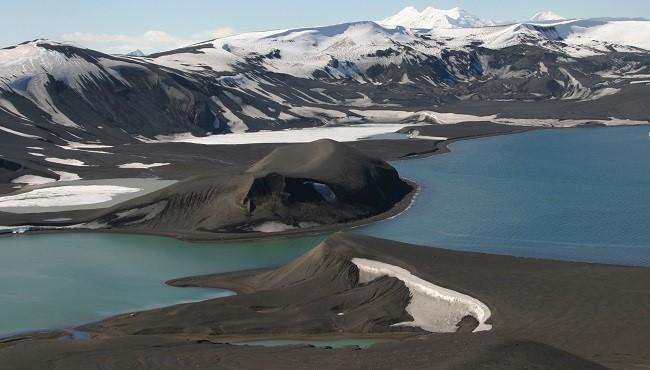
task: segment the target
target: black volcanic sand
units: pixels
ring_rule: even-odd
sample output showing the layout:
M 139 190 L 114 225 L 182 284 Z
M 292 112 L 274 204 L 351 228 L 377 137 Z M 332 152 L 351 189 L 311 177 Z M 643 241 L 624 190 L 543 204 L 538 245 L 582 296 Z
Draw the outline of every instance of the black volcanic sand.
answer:
M 56 333 L 23 336 L 0 343 L 0 363 L 7 369 L 121 369 L 130 368 L 153 369 L 200 368 L 253 369 L 346 369 L 350 368 L 399 369 L 597 369 L 607 368 L 626 369 L 647 368 L 650 364 L 650 322 L 647 318 L 650 305 L 650 269 L 540 260 L 443 250 L 341 233 L 333 236 L 306 255 L 279 269 L 187 278 L 169 282 L 178 286 L 223 287 L 239 291 L 241 295 L 119 316 L 79 328 L 93 333 L 94 339 L 83 341 L 50 340 Z M 358 284 L 358 269 L 349 261 L 355 257 L 368 258 L 399 266 L 428 281 L 478 298 L 491 308 L 493 330 L 480 333 L 429 334 L 417 329 L 396 329 L 389 324 L 409 319 L 403 308 L 408 302 L 408 292 L 399 280 L 383 277 L 368 284 Z M 235 346 L 227 343 L 258 338 L 300 338 L 307 335 L 330 338 L 356 338 L 369 335 L 397 339 L 362 350 L 356 348 L 320 349 L 304 345 L 267 348 Z

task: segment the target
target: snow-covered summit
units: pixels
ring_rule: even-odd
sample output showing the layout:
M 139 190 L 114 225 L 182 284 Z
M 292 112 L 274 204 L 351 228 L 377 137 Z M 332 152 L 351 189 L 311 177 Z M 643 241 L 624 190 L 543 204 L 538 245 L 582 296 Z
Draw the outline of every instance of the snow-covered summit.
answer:
M 481 27 L 493 25 L 494 23 L 490 21 L 483 20 L 458 7 L 446 10 L 432 7 L 428 7 L 421 11 L 413 7 L 407 7 L 397 14 L 387 18 L 380 22 L 384 26 L 402 26 L 410 28 L 422 29 L 445 28 L 464 28 Z
M 132 51 L 126 54 L 127 56 L 138 57 L 144 57 L 145 55 L 145 53 L 139 49 Z
M 5 94 L 16 94 L 33 102 L 49 115 L 51 121 L 69 127 L 77 127 L 77 125 L 58 109 L 48 90 L 48 86 L 54 81 L 58 82 L 80 94 L 90 85 L 95 84 L 98 80 L 106 79 L 127 84 L 116 69 L 122 66 L 128 65 L 128 61 L 122 61 L 89 49 L 84 49 L 69 43 L 61 43 L 43 39 L 38 39 L 0 50 L 0 99 Z M 8 109 L 6 100 L 0 100 L 0 109 L 9 110 L 17 116 L 22 117 L 14 108 Z
M 558 14 L 551 11 L 542 11 L 544 12 L 540 12 L 536 13 L 533 17 L 531 17 L 530 21 L 536 22 L 555 21 L 561 20 L 565 20 L 566 18 Z

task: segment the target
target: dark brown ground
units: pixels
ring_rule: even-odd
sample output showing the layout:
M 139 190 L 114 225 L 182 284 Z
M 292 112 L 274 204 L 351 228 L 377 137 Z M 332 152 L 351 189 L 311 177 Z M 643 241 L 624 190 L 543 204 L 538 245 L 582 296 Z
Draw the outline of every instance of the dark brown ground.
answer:
M 543 369 L 645 369 L 650 367 L 650 322 L 647 318 L 650 305 L 650 269 L 550 261 L 451 251 L 411 245 L 349 234 L 336 234 L 308 255 L 280 269 L 183 279 L 172 282 L 177 285 L 221 286 L 242 291 L 240 295 L 217 300 L 181 305 L 109 319 L 83 328 L 94 333 L 97 339 L 85 341 L 68 341 L 30 336 L 0 344 L 0 362 L 4 369 L 176 369 L 180 368 L 269 369 Z M 403 320 L 404 293 L 402 283 L 385 277 L 367 285 L 356 285 L 354 270 L 345 262 L 354 257 L 364 257 L 400 266 L 424 279 L 478 298 L 491 307 L 493 330 L 481 333 L 428 334 L 416 331 L 394 333 L 389 324 L 395 320 Z M 290 338 L 313 334 L 332 337 L 359 337 L 371 333 L 401 340 L 376 345 L 366 350 L 344 349 L 320 349 L 302 346 L 268 348 L 235 346 L 221 343 L 263 337 Z M 335 312 L 344 311 L 347 322 L 337 321 Z

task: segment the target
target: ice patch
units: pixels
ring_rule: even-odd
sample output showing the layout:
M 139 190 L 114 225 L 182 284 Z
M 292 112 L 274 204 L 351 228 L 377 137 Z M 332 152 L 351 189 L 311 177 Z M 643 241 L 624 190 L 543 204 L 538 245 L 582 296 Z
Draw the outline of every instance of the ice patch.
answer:
M 298 229 L 303 229 L 320 226 L 320 224 L 312 222 L 301 222 L 296 226 L 286 224 L 281 222 L 275 221 L 268 221 L 255 226 L 251 227 L 251 231 L 265 233 L 273 233 L 293 230 Z
M 43 139 L 39 136 L 27 134 L 20 132 L 1 126 L 0 125 L 0 130 L 19 136 L 27 138 L 36 139 Z
M 431 136 L 421 135 L 421 132 L 418 130 L 412 130 L 408 135 L 409 138 L 414 139 L 430 140 L 437 141 L 445 141 L 449 139 L 446 137 L 441 137 Z
M 64 206 L 72 206 L 94 204 L 102 203 L 110 201 L 114 196 L 122 194 L 134 193 L 143 190 L 138 188 L 131 188 L 119 186 L 107 185 L 79 185 L 77 186 L 62 186 L 42 188 L 15 195 L 0 197 L 0 209 L 5 208 L 12 208 L 35 207 L 42 208 Z
M 622 90 L 618 88 L 604 88 L 602 89 L 597 91 L 585 100 L 592 101 L 590 100 L 595 100 L 608 96 L 614 95 L 620 92 Z
M 14 179 L 10 182 L 17 184 L 38 185 L 40 185 L 55 182 L 57 181 L 54 179 L 40 176 L 32 175 L 25 175 Z
M 214 96 L 211 98 L 214 103 L 218 105 L 221 110 L 221 113 L 226 120 L 228 120 L 227 124 L 230 128 L 231 132 L 235 133 L 239 133 L 244 132 L 248 129 L 248 126 L 237 116 L 223 103 L 221 101 L 218 97 Z
M 413 317 L 414 321 L 395 324 L 395 326 L 416 326 L 430 332 L 456 332 L 458 323 L 465 317 L 469 315 L 475 318 L 480 323 L 474 332 L 486 331 L 491 330 L 492 325 L 485 323 L 491 316 L 491 310 L 482 302 L 470 296 L 445 288 L 438 286 L 413 275 L 405 269 L 392 265 L 368 259 L 355 258 L 351 261 L 359 268 L 359 283 L 369 282 L 383 276 L 393 277 L 402 281 L 411 293 L 411 301 L 405 310 Z
M 59 181 L 73 181 L 82 180 L 82 178 L 78 175 L 77 174 L 63 171 L 52 171 L 60 176 Z
M 60 145 L 56 145 L 59 147 L 66 150 L 79 151 L 91 153 L 102 154 L 114 154 L 106 151 L 96 150 L 90 150 L 92 149 L 113 148 L 109 145 L 98 144 L 92 143 L 89 144 L 85 143 L 69 142 L 67 146 Z
M 279 222 L 272 221 L 270 222 L 266 222 L 255 226 L 251 228 L 252 231 L 266 233 L 271 233 L 287 231 L 297 229 L 297 227 Z
M 63 159 L 51 157 L 49 157 L 44 159 L 48 162 L 67 165 L 72 166 L 82 167 L 86 167 L 89 165 L 87 165 L 82 161 L 74 159 Z
M 95 143 L 86 143 L 72 142 L 68 142 L 68 146 L 59 146 L 65 149 L 96 149 L 111 148 L 114 146 Z
M 146 164 L 138 162 L 134 162 L 136 163 L 128 163 L 120 165 L 117 167 L 124 169 L 146 169 L 165 166 L 170 165 L 170 163 L 158 163 Z
M 8 100 L 0 96 L 0 110 L 6 111 L 7 112 L 19 118 L 21 118 L 29 121 L 29 119 L 17 110 L 17 108 Z

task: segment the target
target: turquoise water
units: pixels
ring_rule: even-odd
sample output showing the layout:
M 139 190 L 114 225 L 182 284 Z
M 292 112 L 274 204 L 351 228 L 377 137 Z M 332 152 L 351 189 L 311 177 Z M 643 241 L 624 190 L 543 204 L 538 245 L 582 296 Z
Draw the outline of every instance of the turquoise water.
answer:
M 327 347 L 336 348 L 340 348 L 348 346 L 357 346 L 361 348 L 367 348 L 375 344 L 387 342 L 390 340 L 382 339 L 372 339 L 366 338 L 358 339 L 350 338 L 348 339 L 324 340 L 292 340 L 288 339 L 270 340 L 263 340 L 242 342 L 232 343 L 238 345 L 245 345 L 271 347 L 297 345 L 312 345 L 321 348 Z
M 451 153 L 418 160 L 393 163 L 402 175 L 418 182 L 422 189 L 413 207 L 400 217 L 356 230 L 361 233 L 419 244 L 445 247 L 454 249 L 543 258 L 650 266 L 650 140 L 647 127 L 619 127 L 610 128 L 549 130 L 463 141 L 451 144 Z
M 451 146 L 452 153 L 424 159 L 393 163 L 403 175 L 417 181 L 422 187 L 414 206 L 399 217 L 355 230 L 360 233 L 420 244 L 467 250 L 524 256 L 648 266 L 650 262 L 650 143 L 647 126 L 622 128 L 551 130 L 457 142 Z M 222 290 L 175 288 L 164 285 L 163 281 L 184 276 L 283 265 L 316 245 L 324 237 L 316 237 L 222 244 L 195 244 L 161 237 L 85 233 L 81 234 L 41 234 L 0 237 L 0 335 L 20 331 L 72 326 L 118 313 L 231 294 Z
M 279 240 L 260 243 L 222 244 L 218 246 L 188 243 L 169 238 L 127 235 L 82 233 L 78 234 L 41 234 L 0 237 L 0 335 L 29 330 L 65 327 L 89 322 L 118 313 L 204 299 L 232 294 L 226 290 L 190 288 L 177 288 L 164 285 L 164 281 L 183 276 L 269 267 L 282 265 L 302 254 L 319 242 L 321 238 L 305 238 L 298 240 Z

